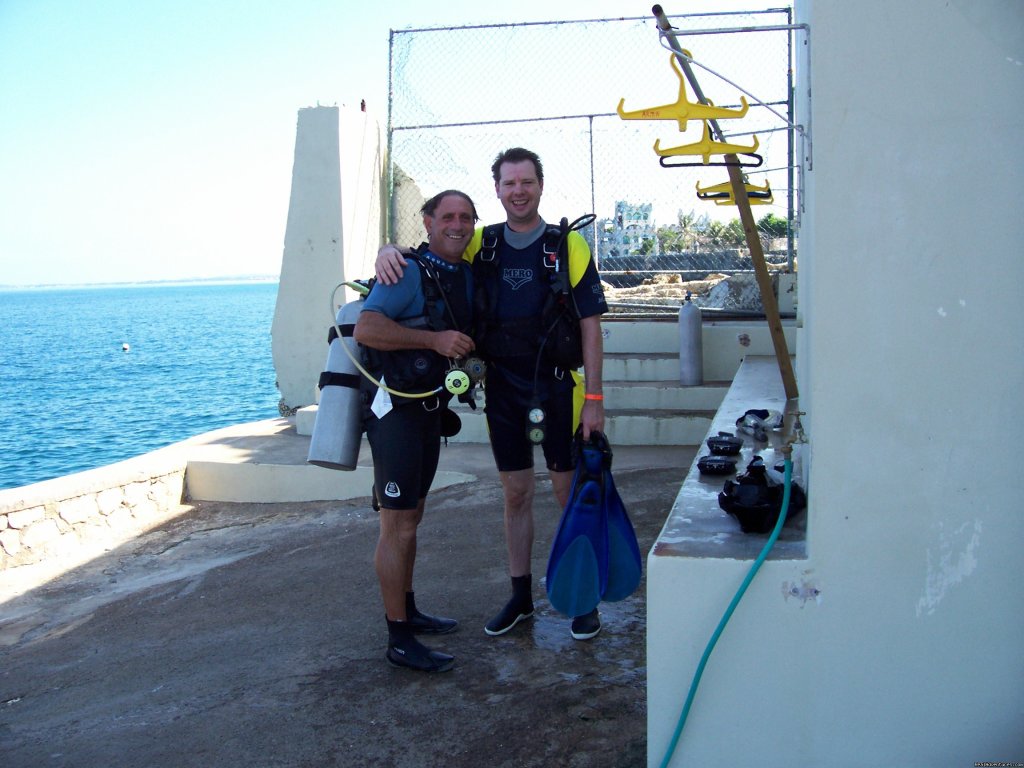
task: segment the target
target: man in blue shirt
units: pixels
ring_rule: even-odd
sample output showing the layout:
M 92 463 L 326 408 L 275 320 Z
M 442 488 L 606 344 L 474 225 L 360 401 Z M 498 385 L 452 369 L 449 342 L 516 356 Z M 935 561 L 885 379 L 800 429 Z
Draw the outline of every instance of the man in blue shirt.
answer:
M 352 336 L 364 349 L 364 362 L 375 379 L 364 413 L 364 424 L 373 455 L 375 496 L 380 506 L 380 533 L 374 560 L 385 608 L 389 638 L 386 658 L 392 665 L 424 671 L 446 671 L 454 665 L 454 656 L 428 648 L 417 640 L 415 634 L 444 634 L 457 628 L 456 620 L 424 614 L 415 605 L 413 581 L 417 528 L 424 514 L 425 499 L 437 470 L 443 415 L 451 395 L 444 390 L 444 380 L 454 361 L 467 356 L 476 346 L 468 334 L 472 321 L 471 275 L 461 256 L 473 235 L 477 214 L 471 198 L 455 190 L 446 190 L 427 201 L 421 210 L 429 242 L 418 249 L 401 279 L 394 285 L 375 284 L 360 314 Z

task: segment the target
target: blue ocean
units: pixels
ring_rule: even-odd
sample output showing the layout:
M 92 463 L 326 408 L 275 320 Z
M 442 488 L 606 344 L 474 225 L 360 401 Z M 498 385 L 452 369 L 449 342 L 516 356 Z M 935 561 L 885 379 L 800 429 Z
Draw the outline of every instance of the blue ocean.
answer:
M 278 416 L 278 394 L 271 354 L 270 334 L 278 284 L 250 282 L 230 284 L 189 284 L 11 290 L 0 291 L 0 489 L 16 487 L 120 461 L 214 429 Z

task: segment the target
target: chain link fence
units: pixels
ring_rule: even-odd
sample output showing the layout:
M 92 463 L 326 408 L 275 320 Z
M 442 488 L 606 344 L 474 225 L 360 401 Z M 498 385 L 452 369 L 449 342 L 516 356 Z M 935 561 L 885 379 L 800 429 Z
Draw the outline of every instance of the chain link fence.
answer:
M 414 245 L 425 237 L 418 210 L 424 199 L 447 187 L 460 189 L 474 198 L 483 224 L 505 219 L 489 168 L 500 150 L 521 145 L 541 155 L 546 183 L 540 213 L 550 222 L 594 212 L 597 220 L 583 231 L 593 251 L 614 311 L 653 313 L 676 310 L 687 289 L 705 309 L 762 311 L 738 209 L 728 201 L 728 170 L 716 165 L 724 156 L 664 155 L 667 150 L 703 140 L 704 120 L 642 119 L 644 110 L 675 104 L 683 95 L 682 79 L 652 17 L 394 30 L 390 42 L 389 165 L 391 242 Z M 744 99 L 750 106 L 742 117 L 718 119 L 726 141 L 751 149 L 740 156 L 770 269 L 795 273 L 800 175 L 794 146 L 792 85 L 795 32 L 789 8 L 763 11 L 670 17 L 706 98 L 716 106 L 741 111 Z M 688 102 L 698 100 L 689 85 L 684 86 Z M 640 113 L 637 119 L 625 119 L 619 114 Z

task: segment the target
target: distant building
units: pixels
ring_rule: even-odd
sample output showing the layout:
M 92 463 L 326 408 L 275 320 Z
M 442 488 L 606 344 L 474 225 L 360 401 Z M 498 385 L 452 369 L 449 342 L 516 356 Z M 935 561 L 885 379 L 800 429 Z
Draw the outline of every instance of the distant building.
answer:
M 636 205 L 623 201 L 616 201 L 614 218 L 603 220 L 598 233 L 600 243 L 599 254 L 602 258 L 610 258 L 646 256 L 654 257 L 659 255 L 659 250 L 654 223 L 651 217 L 652 204 L 648 203 Z

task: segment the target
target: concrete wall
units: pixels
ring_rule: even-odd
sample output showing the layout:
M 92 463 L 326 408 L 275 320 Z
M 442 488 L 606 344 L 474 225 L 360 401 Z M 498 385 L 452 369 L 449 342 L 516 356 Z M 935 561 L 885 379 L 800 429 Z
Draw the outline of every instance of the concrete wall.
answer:
M 813 128 L 814 165 L 807 177 L 807 206 L 801 230 L 798 367 L 809 466 L 808 559 L 766 563 L 733 617 L 708 666 L 671 765 L 955 766 L 1024 758 L 1024 586 L 1022 483 L 1011 436 L 1024 379 L 1021 245 L 1024 229 L 1015 201 L 1024 181 L 1024 166 L 1014 154 L 1024 135 L 1024 17 L 1018 2 L 798 2 L 797 19 L 811 24 L 813 99 L 800 87 L 801 115 Z M 705 644 L 751 562 L 721 558 L 649 559 L 649 765 L 660 764 Z M 814 583 L 821 591 L 815 600 L 793 600 L 784 587 L 793 583 Z
M 822 614 L 815 647 L 848 637 L 843 653 L 819 654 L 808 670 L 809 704 L 820 718 L 843 724 L 829 741 L 817 734 L 811 741 L 820 754 L 857 754 L 859 764 L 963 765 L 974 761 L 1024 759 L 1024 659 L 1018 639 L 1024 630 L 1024 528 L 1017 457 L 991 441 L 1006 430 L 1011 405 L 1024 390 L 1024 356 L 1001 350 L 1003 340 L 1024 337 L 1019 291 L 1024 279 L 1021 251 L 1024 223 L 1010 208 L 1024 181 L 1024 166 L 1004 152 L 1024 141 L 1024 14 L 1018 2 L 891 3 L 876 1 L 854 4 L 814 3 L 812 17 L 815 159 L 807 225 L 813 236 L 814 275 L 808 287 L 809 365 L 813 371 L 809 416 L 811 481 L 817 496 L 810 532 L 810 550 L 834 594 Z M 850 278 L 856 264 L 880 277 L 867 291 Z M 834 669 L 845 669 L 831 686 L 814 684 Z M 985 243 L 983 263 L 975 259 L 980 241 Z
M 746 355 L 775 355 L 767 323 L 744 320 L 705 320 L 702 327 L 702 359 L 703 377 L 705 384 L 730 382 Z M 674 353 L 678 355 L 680 340 L 679 324 L 676 320 L 653 321 L 627 321 L 605 320 L 602 325 L 604 336 L 603 350 L 607 354 L 650 354 L 660 356 Z M 796 328 L 791 321 L 783 321 L 783 331 L 788 348 L 793 349 L 797 336 Z M 675 372 L 671 379 L 678 379 L 678 362 L 673 362 Z M 660 364 L 663 360 L 651 361 Z
M 360 109 L 318 106 L 299 110 L 291 193 L 277 301 L 272 327 L 272 352 L 284 416 L 316 401 L 316 385 L 327 355 L 326 333 L 332 319 L 330 293 L 340 282 L 372 275 L 372 263 L 383 237 L 384 151 L 378 122 Z M 338 292 L 335 308 L 354 295 L 346 289 Z
M 394 242 L 402 247 L 414 247 L 424 240 L 426 236 L 420 211 L 426 199 L 425 195 L 416 182 L 399 167 L 395 167 L 393 175 L 392 211 Z
M 182 504 L 186 458 L 175 446 L 103 467 L 17 488 L 0 490 L 0 570 L 45 562 L 57 563 L 65 570 L 85 561 L 98 552 L 180 514 L 186 509 Z
M 386 236 L 386 142 L 380 122 L 374 113 L 342 107 L 339 113 L 339 148 L 343 233 L 343 270 L 347 280 L 368 278 L 373 275 L 376 255 Z M 339 293 L 339 303 L 355 297 L 354 293 L 347 289 L 344 294 Z

